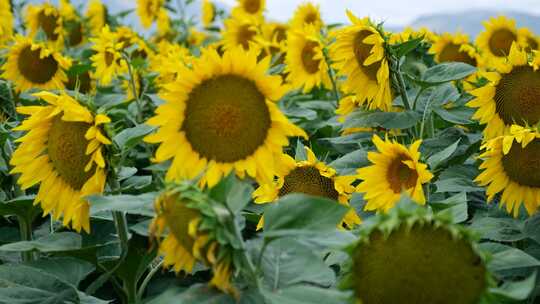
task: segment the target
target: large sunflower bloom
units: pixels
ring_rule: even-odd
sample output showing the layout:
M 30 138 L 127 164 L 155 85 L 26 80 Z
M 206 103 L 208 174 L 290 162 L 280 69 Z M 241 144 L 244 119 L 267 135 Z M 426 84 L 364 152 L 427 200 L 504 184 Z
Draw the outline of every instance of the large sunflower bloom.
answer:
M 488 84 L 483 87 L 475 89 L 470 92 L 475 98 L 468 103 L 467 106 L 478 108 L 473 118 L 486 125 L 484 132 L 487 138 L 503 135 L 508 128 L 513 124 L 526 125 L 536 125 L 540 120 L 540 71 L 537 71 L 538 65 L 528 62 L 528 56 L 525 50 L 520 50 L 516 43 L 511 48 L 507 63 L 499 65 L 498 71 L 480 73 L 489 80 Z
M 322 20 L 320 11 L 318 5 L 315 5 L 309 2 L 305 2 L 307 3 L 300 4 L 296 9 L 290 23 L 291 28 L 296 29 L 302 29 L 304 26 L 309 25 L 314 27 L 318 30 L 322 29 L 323 24 L 323 20 Z
M 88 23 L 92 36 L 99 36 L 103 28 L 107 23 L 107 8 L 102 4 L 100 0 L 90 0 L 87 10 L 85 14 L 88 19 Z
M 374 134 L 373 141 L 379 152 L 368 152 L 368 159 L 373 163 L 370 166 L 358 169 L 358 179 L 364 180 L 356 187 L 356 191 L 364 193 L 364 198 L 367 202 L 365 210 L 380 210 L 386 212 L 393 207 L 400 199 L 402 193 L 406 192 L 417 204 L 425 205 L 425 197 L 422 185 L 430 181 L 433 176 L 429 171 L 426 165 L 420 162 L 420 153 L 418 150 L 422 140 L 417 140 L 408 148 L 394 141 L 383 140 Z
M 497 193 L 502 192 L 500 202 L 501 206 L 505 205 L 507 211 L 517 217 L 522 203 L 530 215 L 535 214 L 540 206 L 540 133 L 536 130 L 525 128 L 514 124 L 507 135 L 497 137 L 487 142 L 483 147 L 487 150 L 479 157 L 484 158 L 484 162 L 480 165 L 480 169 L 485 169 L 475 180 L 482 186 L 487 186 L 486 191 L 488 202 L 492 201 Z
M 157 20 L 160 10 L 164 4 L 164 0 L 137 0 L 137 13 L 140 18 L 142 24 L 145 28 L 149 28 L 155 20 Z
M 201 185 L 212 186 L 233 170 L 241 177 L 248 175 L 262 182 L 268 182 L 273 179 L 274 169 L 278 166 L 283 147 L 288 144 L 287 136 L 306 136 L 305 132 L 287 120 L 275 103 L 286 93 L 281 84 L 280 76 L 271 76 L 267 74 L 270 62 L 269 56 L 257 62 L 258 52 L 252 50 L 248 52 L 238 48 L 225 52 L 222 57 L 214 50 L 204 50 L 201 57 L 193 60 L 191 69 L 187 67 L 180 67 L 178 78 L 172 83 L 165 85 L 165 89 L 161 96 L 167 102 L 156 109 L 156 116 L 148 120 L 147 124 L 159 127 L 157 132 L 146 137 L 146 142 L 161 143 L 155 154 L 155 162 L 163 162 L 172 158 L 172 163 L 166 175 L 167 180 L 192 179 L 202 173 Z
M 335 170 L 324 163 L 318 160 L 312 151 L 306 147 L 307 160 L 298 162 L 284 153 L 282 165 L 276 168 L 277 180 L 265 184 L 261 184 L 253 194 L 256 203 L 270 203 L 275 201 L 280 197 L 292 193 L 302 193 L 310 195 L 325 197 L 336 201 L 348 207 L 351 194 L 355 189 L 351 184 L 356 180 L 356 176 L 341 176 L 337 175 Z M 345 216 L 343 220 L 343 224 L 350 228 L 362 222 L 352 207 Z M 262 227 L 262 217 L 259 226 Z
M 28 5 L 26 13 L 26 24 L 27 22 L 30 37 L 34 38 L 36 36 L 40 29 L 44 32 L 48 41 L 54 46 L 58 48 L 63 47 L 64 39 L 63 18 L 58 9 L 50 3 L 44 3 L 38 6 L 34 5 Z
M 14 22 L 13 13 L 12 15 L 10 1 L 8 0 L 0 0 L 0 46 L 1 46 L 11 39 L 12 39 Z
M 124 46 L 124 42 L 120 42 L 117 34 L 110 31 L 108 26 L 105 26 L 102 30 L 100 37 L 91 39 L 94 44 L 92 48 L 96 53 L 91 56 L 92 66 L 94 66 L 96 70 L 93 76 L 97 79 L 104 85 L 108 85 L 112 80 L 116 76 L 127 71 L 127 66 L 126 62 L 122 56 L 121 52 Z
M 482 52 L 482 56 L 486 57 L 487 63 L 490 67 L 498 68 L 500 64 L 504 62 L 509 54 L 512 44 L 520 41 L 519 37 L 517 29 L 516 30 L 515 20 L 507 18 L 503 16 L 499 16 L 498 18 L 492 18 L 488 21 L 484 22 L 485 31 L 481 32 L 476 39 L 476 43 Z
M 102 193 L 106 181 L 105 162 L 102 152 L 102 146 L 112 143 L 100 132 L 100 125 L 111 121 L 108 117 L 102 114 L 94 115 L 87 109 L 67 94 L 56 95 L 48 92 L 41 92 L 33 95 L 49 103 L 45 106 L 28 106 L 16 108 L 18 112 L 30 116 L 14 129 L 20 131 L 28 131 L 25 135 L 17 140 L 20 144 L 13 154 L 10 164 L 15 167 L 11 170 L 12 174 L 21 173 L 18 182 L 23 190 L 39 184 L 39 190 L 34 202 L 40 204 L 45 215 L 51 213 L 56 220 L 63 216 L 63 224 L 69 226 L 78 231 L 83 230 L 90 232 L 89 217 L 89 204 L 83 197 L 93 194 Z
M 429 51 L 435 55 L 435 61 L 439 63 L 448 62 L 462 62 L 473 66 L 477 66 L 480 56 L 480 55 L 473 46 L 469 44 L 469 39 L 468 35 L 460 33 L 452 34 L 448 33 L 444 33 L 441 35 L 436 36 L 435 41 Z
M 212 267 L 213 275 L 210 284 L 223 291 L 234 294 L 235 290 L 229 281 L 232 274 L 232 256 L 227 251 L 222 241 L 218 242 L 216 238 L 216 231 L 211 230 L 207 223 L 209 216 L 208 209 L 204 214 L 199 208 L 206 204 L 207 198 L 198 193 L 193 193 L 189 196 L 184 197 L 184 194 L 177 189 L 173 189 L 164 193 L 157 198 L 155 204 L 156 216 L 151 225 L 151 233 L 157 237 L 163 236 L 167 230 L 169 232 L 159 244 L 159 253 L 164 256 L 163 267 L 172 267 L 175 272 L 185 271 L 191 273 L 197 261 Z M 210 218 L 209 221 L 217 222 L 217 218 Z
M 324 45 L 321 39 L 319 31 L 314 26 L 307 26 L 300 28 L 292 29 L 288 32 L 287 43 L 287 51 L 285 59 L 286 64 L 285 73 L 288 73 L 287 80 L 291 83 L 294 88 L 303 88 L 303 92 L 306 93 L 316 86 L 322 86 L 328 89 L 332 87 L 332 83 L 328 71 L 329 68 L 324 56 L 323 51 Z
M 392 99 L 389 66 L 385 55 L 384 44 L 384 40 L 376 28 L 371 25 L 368 19 L 359 19 L 350 12 L 347 12 L 349 19 L 353 24 L 337 32 L 336 42 L 331 46 L 331 56 L 339 75 L 347 78 L 344 84 L 346 90 L 356 95 L 356 99 L 362 104 L 366 104 L 368 109 L 380 109 L 386 112 L 391 107 Z
M 32 88 L 36 88 L 48 90 L 64 88 L 64 82 L 68 80 L 65 72 L 71 65 L 71 60 L 63 56 L 57 51 L 51 48 L 44 43 L 34 43 L 30 38 L 21 36 L 15 36 L 15 42 L 9 49 L 6 55 L 7 61 L 3 67 L 3 71 L 2 77 L 12 81 L 18 91 L 25 91 Z

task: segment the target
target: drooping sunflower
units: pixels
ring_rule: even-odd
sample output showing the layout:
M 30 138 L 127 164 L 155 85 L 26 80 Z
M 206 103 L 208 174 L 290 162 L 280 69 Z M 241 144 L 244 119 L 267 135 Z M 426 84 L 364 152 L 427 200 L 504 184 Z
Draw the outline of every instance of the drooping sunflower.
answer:
M 262 36 L 264 40 L 268 45 L 271 54 L 275 54 L 281 52 L 286 52 L 287 38 L 287 33 L 289 29 L 287 24 L 276 22 L 267 22 L 262 25 Z
M 206 28 L 210 27 L 215 20 L 216 16 L 216 9 L 214 4 L 209 0 L 202 0 L 201 7 L 201 17 L 202 25 Z
M 232 13 L 233 15 L 242 14 L 253 15 L 251 16 L 261 17 L 263 13 L 265 8 L 266 0 L 237 0 L 237 4 L 235 8 L 233 9 Z
M 526 51 L 513 44 L 510 51 L 507 62 L 499 65 L 498 71 L 481 73 L 482 76 L 489 80 L 488 84 L 483 87 L 475 89 L 470 92 L 475 98 L 466 104 L 471 107 L 478 108 L 473 118 L 486 125 L 484 133 L 488 139 L 497 136 L 503 135 L 508 128 L 513 124 L 526 125 L 536 125 L 540 120 L 540 71 L 537 71 L 538 66 L 533 63 L 528 62 L 528 56 Z
M 215 49 L 203 49 L 201 57 L 193 59 L 191 68 L 182 66 L 175 81 L 166 85 L 161 95 L 166 102 L 158 107 L 155 116 L 146 123 L 158 127 L 157 132 L 146 137 L 147 142 L 161 144 L 156 152 L 154 161 L 161 162 L 172 159 L 172 163 L 166 175 L 166 180 L 192 179 L 202 174 L 200 184 L 212 187 L 223 177 L 234 171 L 240 177 L 247 175 L 255 178 L 261 182 L 272 182 L 274 175 L 274 170 L 279 164 L 282 148 L 288 144 L 287 136 L 307 136 L 305 132 L 290 122 L 278 108 L 276 103 L 285 93 L 280 76 L 272 76 L 267 74 L 270 62 L 269 56 L 257 62 L 258 52 L 253 50 L 247 51 L 240 48 L 226 51 L 221 57 Z
M 422 185 L 430 181 L 433 176 L 429 171 L 426 165 L 420 162 L 420 153 L 418 150 L 422 140 L 417 140 L 408 148 L 400 144 L 395 141 L 383 140 L 374 134 L 372 141 L 379 152 L 368 152 L 368 158 L 373 165 L 358 169 L 358 178 L 363 181 L 356 187 L 356 191 L 364 193 L 364 198 L 367 202 L 364 210 L 378 210 L 386 212 L 392 208 L 400 199 L 402 193 L 405 192 L 417 203 L 421 205 L 425 205 L 425 197 Z
M 82 22 L 75 9 L 71 3 L 67 0 L 61 0 L 59 10 L 63 20 L 63 24 L 65 31 L 65 38 L 67 45 L 73 47 L 81 45 L 85 40 L 84 34 L 85 30 Z
M 477 183 L 482 186 L 486 186 L 487 201 L 491 202 L 497 193 L 502 192 L 500 203 L 501 206 L 505 205 L 508 213 L 512 213 L 517 217 L 519 213 L 522 203 L 529 215 L 536 213 L 540 206 L 540 164 L 539 160 L 540 152 L 540 133 L 536 130 L 516 125 L 513 125 L 507 134 L 490 140 L 482 146 L 487 150 L 480 157 L 484 159 L 483 163 L 479 167 L 484 170 L 476 179 Z
M 96 70 L 94 74 L 94 77 L 99 80 L 102 85 L 107 85 L 118 75 L 127 71 L 127 63 L 122 57 L 121 51 L 123 50 L 124 43 L 120 41 L 118 35 L 110 31 L 109 27 L 105 26 L 102 30 L 101 35 L 97 38 L 92 38 L 91 41 L 95 44 L 91 47 L 96 53 L 91 56 L 92 66 L 94 66 Z
M 276 168 L 277 179 L 270 183 L 262 184 L 255 190 L 253 194 L 256 203 L 270 203 L 276 201 L 278 198 L 291 193 L 302 193 L 310 195 L 325 197 L 337 201 L 345 206 L 349 206 L 349 200 L 351 195 L 355 189 L 351 184 L 356 180 L 356 176 L 339 176 L 333 168 L 318 160 L 312 150 L 306 147 L 307 160 L 298 162 L 284 153 L 283 158 L 282 165 Z M 362 221 L 351 206 L 349 211 L 345 216 L 342 223 L 350 229 Z M 258 227 L 261 228 L 263 223 L 261 218 Z
M 3 72 L 2 77 L 12 81 L 18 91 L 25 91 L 34 88 L 48 90 L 64 88 L 64 82 L 68 80 L 65 72 L 71 65 L 71 60 L 65 57 L 60 53 L 44 43 L 33 42 L 30 38 L 17 35 L 14 43 L 9 49 L 6 55 L 7 60 L 3 68 Z
M 520 39 L 520 43 L 521 47 L 524 47 L 527 52 L 536 51 L 540 49 L 540 36 L 537 35 L 531 31 L 527 28 L 520 28 L 518 31 L 518 35 Z
M 328 71 L 329 68 L 323 52 L 324 44 L 317 29 L 313 26 L 307 26 L 300 28 L 293 28 L 288 32 L 287 43 L 287 51 L 285 59 L 286 64 L 285 73 L 288 73 L 287 80 L 295 88 L 303 88 L 303 92 L 306 93 L 313 89 L 314 87 L 321 86 L 328 89 L 332 87 L 332 83 Z
M 232 252 L 229 244 L 225 243 L 222 237 L 218 243 L 216 235 L 221 227 L 215 225 L 220 222 L 215 214 L 211 212 L 213 210 L 209 203 L 209 198 L 193 187 L 180 185 L 176 187 L 172 187 L 158 197 L 155 202 L 156 216 L 151 224 L 150 233 L 158 239 L 164 236 L 163 240 L 159 242 L 159 252 L 164 258 L 163 266 L 173 268 L 175 272 L 185 271 L 190 274 L 197 262 L 207 265 L 212 269 L 213 276 L 209 284 L 223 291 L 234 295 L 236 291 L 230 281 L 233 273 Z M 165 237 L 165 231 L 169 232 Z
M 356 98 L 360 104 L 365 104 L 368 109 L 380 109 L 386 112 L 391 107 L 392 99 L 392 94 L 390 80 L 389 64 L 386 58 L 384 46 L 384 39 L 375 27 L 371 25 L 369 19 L 360 19 L 356 17 L 349 11 L 347 13 L 352 25 L 344 28 L 337 33 L 336 41 L 331 47 L 331 56 L 338 74 L 347 78 L 343 85 L 346 90 L 356 95 Z
M 149 28 L 155 20 L 157 20 L 160 10 L 163 6 L 165 0 L 137 0 L 137 13 L 140 18 L 141 23 L 145 28 Z
M 473 66 L 477 66 L 480 56 L 474 47 L 469 44 L 469 39 L 468 35 L 460 33 L 453 34 L 449 33 L 444 33 L 435 37 L 435 41 L 429 51 L 431 53 L 435 55 L 435 61 L 439 63 L 448 62 L 462 62 Z
M 351 290 L 353 294 L 351 303 L 376 304 L 410 304 L 427 303 L 450 304 L 476 304 L 481 302 L 488 293 L 491 278 L 486 266 L 485 254 L 478 249 L 474 235 L 465 228 L 452 224 L 449 220 L 441 216 L 428 214 L 422 207 L 412 211 L 401 208 L 388 215 L 377 215 L 373 220 L 373 224 L 361 227 L 360 240 L 350 246 L 347 250 L 353 263 L 345 269 L 347 274 L 340 285 L 344 289 Z
M 518 43 L 520 39 L 515 24 L 515 20 L 507 18 L 503 16 L 499 16 L 498 18 L 492 18 L 488 21 L 483 22 L 485 30 L 479 34 L 476 40 L 476 44 L 482 50 L 482 56 L 486 57 L 487 64 L 491 67 L 496 68 L 505 61 L 510 52 L 511 47 L 513 43 Z
M 107 9 L 101 2 L 101 0 L 90 0 L 85 16 L 88 18 L 88 24 L 90 28 L 91 33 L 93 37 L 99 36 L 103 28 L 107 23 Z
M 89 195 L 102 193 L 105 185 L 106 177 L 105 169 L 106 165 L 102 152 L 104 146 L 112 143 L 102 133 L 100 125 L 110 122 L 109 118 L 102 114 L 95 115 L 77 101 L 65 93 L 58 95 L 48 92 L 41 92 L 33 95 L 48 103 L 44 106 L 28 106 L 16 108 L 18 112 L 30 116 L 19 126 L 15 130 L 28 132 L 17 140 L 20 144 L 13 154 L 10 164 L 14 167 L 10 174 L 20 174 L 18 182 L 23 190 L 39 184 L 39 191 L 34 202 L 41 205 L 45 215 L 52 214 L 55 219 L 63 218 L 63 225 L 69 226 L 78 231 L 83 230 L 89 233 L 89 203 L 83 198 Z
M 258 37 L 261 35 L 258 22 L 256 18 L 249 16 L 244 16 L 240 17 L 232 17 L 224 21 L 225 26 L 222 33 L 223 39 L 223 46 L 226 51 L 241 46 L 245 50 L 252 49 L 260 49 L 260 46 L 258 42 Z
M 12 15 L 10 0 L 0 0 L 0 46 L 4 45 L 8 40 L 12 39 L 14 22 L 13 13 Z
M 315 5 L 310 2 L 306 2 L 299 5 L 296 9 L 290 23 L 291 28 L 296 29 L 302 29 L 305 25 L 310 25 L 314 27 L 318 30 L 322 29 L 323 24 L 323 20 L 322 20 L 320 11 L 318 5 Z
M 145 59 L 152 56 L 154 52 L 149 46 L 145 40 L 140 37 L 137 33 L 130 28 L 126 26 L 121 26 L 116 28 L 115 34 L 117 38 L 118 42 L 122 44 L 122 51 L 131 51 L 129 54 L 130 58 L 133 59 L 138 57 L 142 59 Z
M 63 18 L 58 9 L 50 3 L 44 3 L 40 5 L 28 5 L 26 13 L 26 24 L 27 22 L 30 37 L 34 38 L 38 33 L 40 29 L 44 32 L 47 39 L 51 44 L 53 46 L 59 48 L 63 47 L 64 39 Z

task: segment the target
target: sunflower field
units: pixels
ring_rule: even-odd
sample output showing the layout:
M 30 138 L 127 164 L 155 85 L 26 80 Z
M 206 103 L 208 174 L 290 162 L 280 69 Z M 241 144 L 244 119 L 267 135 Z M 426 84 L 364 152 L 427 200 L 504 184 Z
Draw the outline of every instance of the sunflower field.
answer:
M 285 24 L 266 19 L 265 0 L 238 0 L 232 9 L 222 9 L 210 0 L 137 0 L 135 10 L 112 13 L 106 0 L 89 2 L 0 0 L 0 304 L 180 304 L 184 303 L 299 304 L 540 304 L 540 36 L 502 15 L 484 21 L 484 30 L 474 39 L 462 33 L 435 33 L 426 28 L 389 31 L 382 22 L 346 10 L 346 24 L 327 24 L 318 5 L 304 1 Z M 132 19 L 142 27 L 127 26 Z

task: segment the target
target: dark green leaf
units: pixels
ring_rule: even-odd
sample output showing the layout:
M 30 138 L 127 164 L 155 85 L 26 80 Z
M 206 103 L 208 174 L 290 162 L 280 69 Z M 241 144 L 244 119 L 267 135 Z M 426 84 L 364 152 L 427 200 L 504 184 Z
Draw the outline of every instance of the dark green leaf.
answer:
M 537 273 L 535 272 L 522 281 L 508 282 L 503 283 L 500 287 L 490 289 L 490 293 L 502 296 L 506 298 L 511 300 L 515 300 L 519 301 L 526 300 L 534 289 L 537 275 Z
M 464 63 L 458 62 L 450 62 L 448 63 L 443 63 L 432 67 L 425 71 L 421 81 L 429 85 L 435 85 L 443 83 L 462 79 L 470 75 L 476 71 L 476 68 L 470 65 Z
M 96 268 L 89 262 L 69 257 L 55 257 L 53 258 L 46 258 L 26 263 L 25 265 L 39 269 L 54 276 L 63 281 L 76 287 L 78 287 L 79 283 Z
M 355 112 L 348 116 L 348 117 L 344 124 L 344 128 L 367 127 L 379 127 L 387 129 L 406 129 L 412 127 L 421 120 L 421 116 L 419 113 L 412 111 L 404 111 L 402 112 Z
M 50 234 L 38 239 L 31 241 L 22 241 L 8 244 L 0 246 L 0 251 L 17 251 L 21 252 L 35 250 L 42 252 L 54 252 L 76 250 L 81 248 L 82 242 L 82 238 L 79 234 L 71 232 L 60 232 L 58 233 Z
M 511 218 L 502 218 L 484 217 L 478 216 L 473 219 L 473 222 L 471 228 L 479 232 L 482 238 L 491 240 L 496 241 L 511 242 L 521 240 L 527 237 L 522 233 L 523 228 L 523 224 L 516 220 Z
M 430 168 L 430 169 L 434 170 L 435 169 L 451 156 L 456 150 L 461 140 L 462 139 L 458 139 L 457 141 L 443 150 L 433 155 L 428 158 L 427 162 Z
M 396 53 L 396 55 L 398 58 L 402 57 L 406 55 L 418 47 L 422 42 L 424 38 L 425 37 L 421 37 L 414 39 L 395 45 L 392 46 L 392 47 Z
M 512 248 L 507 250 L 493 254 L 492 259 L 488 265 L 488 267 L 491 271 L 498 272 L 496 271 L 523 268 L 536 267 L 540 266 L 540 261 L 528 254 L 516 248 Z
M 350 302 L 349 300 L 350 294 L 333 289 L 323 288 L 307 285 L 296 285 L 288 288 L 275 291 L 263 290 L 263 294 L 270 304 L 312 304 L 316 303 L 333 304 L 345 304 Z
M 156 194 L 157 193 L 151 192 L 138 195 L 110 195 L 108 196 L 94 195 L 86 197 L 90 204 L 90 213 L 93 214 L 104 211 L 122 211 L 131 214 L 136 214 L 149 216 L 151 217 L 155 215 L 153 205 Z
M 144 137 L 152 132 L 155 128 L 146 124 L 142 124 L 132 128 L 125 129 L 113 137 L 113 141 L 123 150 L 128 150 L 132 148 L 140 142 Z

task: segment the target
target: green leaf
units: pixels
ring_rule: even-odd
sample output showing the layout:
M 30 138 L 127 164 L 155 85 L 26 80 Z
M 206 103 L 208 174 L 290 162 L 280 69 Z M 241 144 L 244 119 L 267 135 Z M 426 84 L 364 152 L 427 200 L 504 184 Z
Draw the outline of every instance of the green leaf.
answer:
M 39 269 L 54 276 L 63 281 L 77 288 L 80 282 L 95 269 L 94 265 L 86 261 L 70 257 L 54 257 L 52 258 L 45 258 L 26 263 L 24 265 Z
M 470 75 L 476 71 L 476 68 L 470 65 L 464 63 L 458 62 L 450 62 L 436 65 L 426 70 L 424 74 L 421 79 L 421 82 L 430 86 L 432 85 L 436 85 L 448 82 L 462 79 Z
M 128 150 L 132 148 L 142 141 L 143 138 L 154 130 L 156 128 L 145 124 L 142 124 L 135 127 L 125 129 L 113 137 L 113 141 L 119 146 L 121 150 Z
M 462 139 L 458 139 L 457 141 L 443 150 L 437 153 L 432 155 L 428 158 L 427 162 L 430 168 L 430 169 L 434 170 L 435 169 L 439 166 L 453 154 L 456 150 L 461 140 Z
M 540 261 L 528 254 L 523 251 L 516 248 L 510 248 L 510 249 L 499 252 L 492 255 L 492 260 L 489 262 L 488 267 L 490 270 L 495 272 L 505 270 L 524 268 L 536 267 L 540 266 Z
M 471 108 L 463 106 L 447 109 L 441 107 L 437 107 L 433 109 L 435 113 L 441 117 L 444 120 L 451 123 L 462 125 L 472 124 L 473 122 L 471 118 L 475 110 Z
M 155 191 L 138 195 L 110 195 L 108 196 L 94 195 L 86 197 L 86 198 L 90 204 L 90 214 L 92 215 L 104 211 L 122 211 L 131 214 L 135 214 L 153 217 L 155 214 L 153 205 L 156 195 Z
M 185 291 L 176 286 L 163 291 L 160 295 L 145 303 L 146 304 L 189 304 L 193 303 L 202 304 L 235 304 L 236 302 L 232 297 L 219 291 L 216 289 L 206 285 L 200 284 L 194 284 Z
M 406 55 L 418 47 L 422 42 L 424 38 L 425 37 L 421 37 L 414 39 L 395 45 L 392 46 L 392 47 L 396 53 L 396 55 L 398 58 L 402 57 Z
M 349 300 L 350 296 L 348 293 L 336 290 L 335 289 L 323 288 L 307 285 L 299 285 L 275 291 L 263 289 L 263 294 L 270 304 L 311 304 L 315 303 L 334 304 L 345 304 L 350 302 Z
M 96 298 L 96 297 L 91 296 L 79 291 L 78 294 L 78 295 L 80 299 L 80 304 L 107 304 L 112 302 L 110 301 L 108 301 Z
M 536 215 L 529 218 L 525 221 L 523 230 L 526 236 L 534 240 L 538 243 L 540 244 L 540 214 L 536 214 Z
M 504 282 L 500 287 L 494 288 L 490 288 L 490 293 L 504 297 L 510 300 L 515 300 L 519 301 L 526 300 L 534 289 L 537 275 L 537 273 L 535 272 L 525 279 L 521 281 Z
M 369 164 L 367 157 L 367 151 L 360 149 L 346 154 L 330 163 L 329 165 L 337 171 L 338 171 L 340 175 L 351 175 L 355 174 L 357 169 L 365 166 Z
M 71 285 L 64 282 L 52 275 L 31 267 L 22 265 L 0 265 L 0 303 L 35 304 L 56 304 L 79 303 L 79 298 L 77 290 Z
M 22 252 L 36 250 L 42 252 L 54 252 L 76 250 L 81 248 L 82 238 L 79 234 L 71 232 L 60 232 L 58 233 L 50 234 L 38 239 L 30 241 L 23 241 L 7 244 L 0 246 L 0 251 L 9 251 Z
M 228 194 L 227 193 L 226 202 L 233 213 L 241 211 L 244 207 L 248 205 L 251 200 L 253 191 L 254 191 L 253 187 L 249 182 L 236 180 Z
M 422 116 L 418 113 L 413 111 L 393 112 L 364 112 L 358 111 L 350 114 L 344 124 L 344 128 L 367 127 L 379 127 L 387 129 L 406 129 L 412 127 L 421 120 Z
M 471 229 L 476 230 L 481 236 L 484 239 L 503 242 L 512 242 L 521 240 L 527 237 L 522 233 L 523 228 L 523 224 L 516 220 L 511 218 L 502 218 L 486 217 L 476 216 L 473 220 L 471 227 Z
M 433 183 L 436 185 L 438 193 L 449 192 L 472 192 L 481 191 L 485 190 L 481 187 L 478 187 L 474 182 L 468 179 L 461 177 L 455 177 L 451 178 L 441 179 Z
M 30 222 L 41 212 L 40 208 L 33 205 L 34 200 L 34 196 L 21 196 L 9 201 L 0 202 L 0 215 L 4 216 L 15 215 L 21 217 Z
M 442 201 L 438 201 L 430 203 L 430 205 L 435 211 L 439 211 L 440 214 L 448 214 L 452 219 L 454 223 L 460 223 L 466 221 L 468 217 L 467 197 L 465 191 L 460 193 L 452 196 Z
M 326 198 L 294 193 L 283 197 L 275 203 L 269 205 L 265 210 L 264 236 L 279 234 L 279 230 L 306 231 L 304 232 L 313 233 L 319 231 L 327 231 L 334 230 L 341 221 L 348 209 L 335 201 L 330 200 Z

